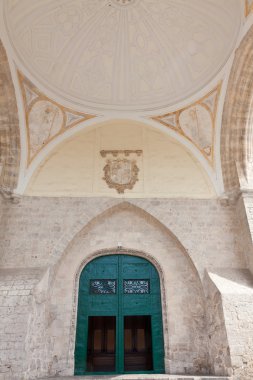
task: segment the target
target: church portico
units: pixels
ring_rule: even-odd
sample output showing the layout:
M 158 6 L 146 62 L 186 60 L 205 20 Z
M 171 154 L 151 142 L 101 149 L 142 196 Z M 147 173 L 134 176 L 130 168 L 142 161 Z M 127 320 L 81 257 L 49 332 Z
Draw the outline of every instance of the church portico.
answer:
M 0 380 L 75 380 L 253 380 L 253 297 L 252 114 L 253 0 L 0 0 Z

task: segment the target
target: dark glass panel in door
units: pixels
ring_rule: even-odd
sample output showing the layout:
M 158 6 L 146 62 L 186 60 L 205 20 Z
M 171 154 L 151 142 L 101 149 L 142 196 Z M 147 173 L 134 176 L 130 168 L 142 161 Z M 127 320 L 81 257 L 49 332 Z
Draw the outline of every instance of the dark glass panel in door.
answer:
M 125 316 L 124 319 L 124 371 L 128 372 L 135 371 L 148 371 L 153 370 L 152 351 L 151 324 L 151 316 Z
M 115 371 L 115 353 L 116 343 L 115 345 L 116 337 L 116 316 L 90 316 L 88 320 L 88 336 L 87 359 L 87 372 L 111 372 Z

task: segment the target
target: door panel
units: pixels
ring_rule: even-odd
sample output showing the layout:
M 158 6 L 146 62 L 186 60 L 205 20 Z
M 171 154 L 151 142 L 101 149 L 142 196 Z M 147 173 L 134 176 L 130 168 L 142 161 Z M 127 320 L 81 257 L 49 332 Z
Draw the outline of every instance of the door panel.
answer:
M 87 361 L 87 372 L 98 372 L 102 371 L 109 372 L 114 372 L 116 368 L 116 362 L 115 358 L 116 348 L 116 316 L 98 316 L 96 317 L 90 316 L 88 320 L 88 338 Z
M 125 372 L 140 371 L 149 371 L 153 370 L 152 349 L 151 322 L 151 316 L 125 316 L 124 319 L 124 368 Z
M 75 375 L 81 375 L 94 373 L 114 373 L 141 372 L 164 373 L 164 356 L 160 288 L 159 276 L 153 265 L 143 258 L 122 254 L 120 255 L 109 255 L 97 258 L 89 263 L 83 270 L 80 276 L 77 321 L 75 360 Z

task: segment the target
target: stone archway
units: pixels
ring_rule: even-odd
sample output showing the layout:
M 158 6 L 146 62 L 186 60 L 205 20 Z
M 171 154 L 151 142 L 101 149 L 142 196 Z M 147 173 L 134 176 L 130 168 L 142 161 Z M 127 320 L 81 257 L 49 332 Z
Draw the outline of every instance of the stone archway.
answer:
M 52 340 L 48 349 L 48 358 L 51 362 L 50 366 L 52 375 L 59 371 L 63 374 L 69 375 L 73 374 L 75 335 L 78 281 L 80 272 L 87 263 L 96 257 L 114 252 L 122 252 L 115 247 L 120 239 L 124 241 L 123 251 L 128 254 L 136 253 L 152 262 L 158 270 L 162 279 L 161 288 L 162 298 L 165 350 L 165 365 L 167 373 L 200 373 L 204 374 L 209 372 L 209 363 L 207 343 L 207 334 L 205 322 L 205 306 L 203 290 L 199 277 L 189 257 L 177 239 L 163 226 L 147 213 L 141 213 L 137 207 L 118 207 L 103 213 L 82 229 L 69 244 L 57 266 L 52 286 L 48 312 L 51 316 L 51 323 L 48 330 L 48 335 Z
M 227 193 L 230 193 L 239 188 L 237 169 L 239 171 L 239 177 L 244 177 L 244 180 L 249 181 L 252 168 L 253 158 L 253 141 L 252 137 L 253 131 L 253 67 L 252 63 L 253 59 L 253 25 L 243 39 L 237 50 L 230 75 L 223 114 L 221 137 L 221 158 L 224 186 Z
M 20 137 L 18 113 L 14 87 L 13 84 L 7 55 L 4 46 L 0 40 L 0 87 L 1 91 L 0 96 L 0 167 L 0 192 L 4 195 L 9 196 L 16 187 L 18 181 L 20 157 Z

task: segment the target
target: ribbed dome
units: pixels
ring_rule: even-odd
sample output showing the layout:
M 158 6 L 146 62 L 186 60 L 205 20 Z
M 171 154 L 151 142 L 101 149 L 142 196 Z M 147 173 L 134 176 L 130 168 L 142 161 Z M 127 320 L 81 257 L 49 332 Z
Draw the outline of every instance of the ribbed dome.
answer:
M 241 21 L 241 5 L 239 0 L 21 0 L 5 0 L 4 5 L 5 20 L 10 40 L 14 49 L 16 58 L 30 74 L 32 79 L 49 89 L 58 99 L 73 106 L 83 106 L 94 111 L 109 110 L 120 110 L 145 111 L 175 104 L 200 90 L 213 78 L 226 62 L 235 44 Z

